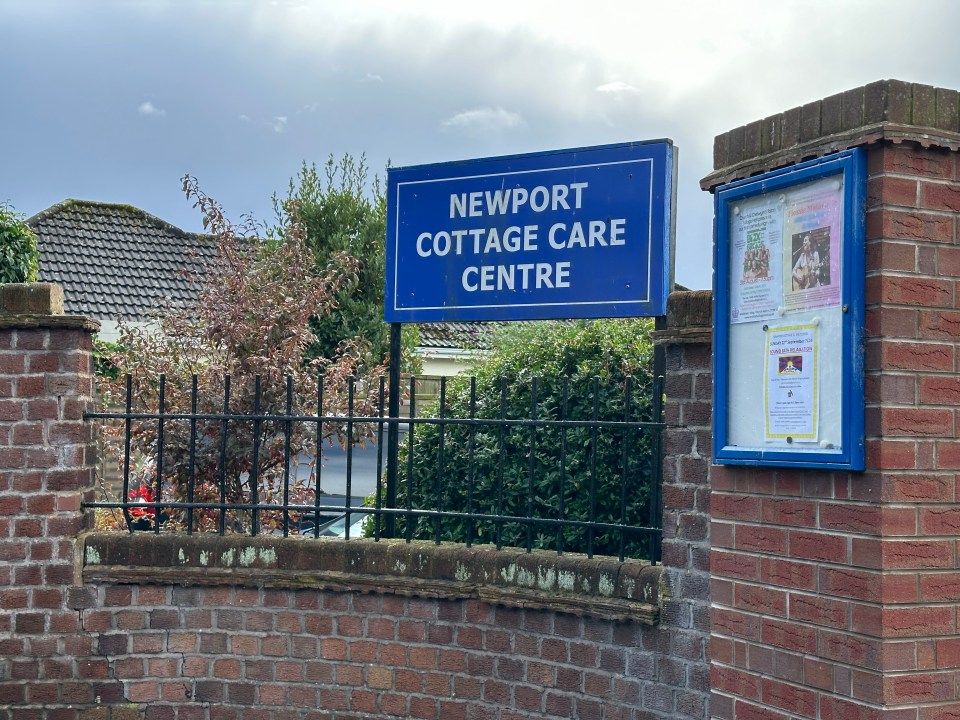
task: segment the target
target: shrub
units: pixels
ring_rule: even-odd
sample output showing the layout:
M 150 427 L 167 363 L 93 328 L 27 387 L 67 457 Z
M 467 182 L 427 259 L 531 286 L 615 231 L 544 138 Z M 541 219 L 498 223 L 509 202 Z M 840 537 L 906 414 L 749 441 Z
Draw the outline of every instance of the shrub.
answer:
M 467 425 L 417 424 L 411 454 L 408 445 L 401 448 L 397 505 L 424 509 L 549 518 L 583 519 L 591 517 L 590 486 L 593 481 L 594 518 L 597 522 L 620 523 L 620 497 L 626 497 L 626 525 L 650 526 L 649 500 L 654 461 L 650 432 L 602 429 L 517 426 L 505 431 L 498 425 L 471 428 Z M 629 394 L 630 420 L 651 421 L 652 347 L 648 337 L 651 324 L 645 320 L 600 320 L 570 324 L 547 322 L 510 325 L 494 334 L 492 353 L 474 366 L 476 394 L 472 409 L 470 380 L 450 379 L 445 404 L 435 412 L 455 418 L 512 419 L 625 420 L 624 397 Z M 398 534 L 454 541 L 496 542 L 523 547 L 529 542 L 526 525 L 460 518 L 444 518 L 439 529 L 434 518 L 421 517 L 409 528 L 403 519 L 398 520 Z M 532 528 L 529 539 L 533 547 L 586 553 L 590 544 L 589 531 L 568 525 L 562 531 L 543 523 Z M 620 532 L 597 531 L 591 549 L 597 554 L 619 554 Z M 628 537 L 626 554 L 643 556 L 648 543 L 639 537 Z
M 7 203 L 0 204 L 0 283 L 19 283 L 36 281 L 38 274 L 39 253 L 36 235 L 25 223 L 23 215 L 14 211 Z
M 105 406 L 123 408 L 129 374 L 135 413 L 148 413 L 217 415 L 225 410 L 225 378 L 230 377 L 229 413 L 306 416 L 316 413 L 319 377 L 323 377 L 323 414 L 346 415 L 351 378 L 368 379 L 355 384 L 354 413 L 372 415 L 382 367 L 367 365 L 356 343 L 344 340 L 330 356 L 308 359 L 307 350 L 315 340 L 309 321 L 311 315 L 332 312 L 338 294 L 356 280 L 356 261 L 344 254 L 333 254 L 324 268 L 316 269 L 293 207 L 282 240 L 267 243 L 254 236 L 255 225 L 235 227 L 224 216 L 219 206 L 200 191 L 192 177 L 183 186 L 204 213 L 205 226 L 215 238 L 217 254 L 207 266 L 196 302 L 188 307 L 169 307 L 157 316 L 155 328 L 123 324 L 119 343 L 100 347 L 100 388 Z M 244 419 L 168 419 L 145 418 L 131 420 L 131 497 L 142 503 L 147 496 L 167 502 L 267 504 L 281 499 L 288 462 L 296 456 L 317 458 L 321 442 L 355 442 L 360 440 L 358 424 L 353 437 L 347 437 L 345 423 L 325 423 L 318 434 L 316 423 Z M 165 517 L 171 527 L 215 528 L 221 514 L 217 510 L 169 511 Z M 125 429 L 122 424 L 109 427 L 108 448 L 122 470 L 125 460 Z M 291 505 L 312 502 L 315 484 L 296 481 L 288 497 Z M 255 526 L 251 511 L 231 510 L 226 528 L 239 532 Z M 258 511 L 257 523 L 276 527 L 285 517 L 278 511 Z M 135 518 L 139 525 L 150 521 L 155 515 L 142 512 Z

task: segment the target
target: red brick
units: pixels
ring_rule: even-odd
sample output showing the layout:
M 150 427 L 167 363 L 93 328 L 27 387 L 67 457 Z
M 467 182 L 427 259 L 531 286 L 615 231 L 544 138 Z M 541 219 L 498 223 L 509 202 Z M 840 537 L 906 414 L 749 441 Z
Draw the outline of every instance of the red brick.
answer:
M 821 630 L 818 648 L 818 654 L 821 658 L 858 666 L 867 669 L 881 669 L 883 660 L 883 641 L 879 638 L 866 638 L 844 631 Z
M 762 552 L 780 555 L 785 554 L 787 549 L 787 531 L 781 528 L 755 525 L 737 525 L 735 533 L 735 545 L 738 550 Z M 716 545 L 715 538 L 712 533 L 711 542 Z
M 820 528 L 848 532 L 868 533 L 880 531 L 882 515 L 880 506 L 848 503 L 837 504 L 831 503 L 820 503 Z
M 804 590 L 814 590 L 817 582 L 816 571 L 816 566 L 810 563 L 772 558 L 763 558 L 761 568 L 761 577 L 764 582 L 780 587 Z
M 952 668 L 960 668 L 960 638 L 944 638 L 935 640 L 936 654 L 936 666 L 941 669 Z
M 851 568 L 842 568 L 820 567 L 818 572 L 820 592 L 830 595 L 878 603 L 881 599 L 881 581 L 882 577 L 879 572 L 867 570 L 858 570 Z
M 866 250 L 866 267 L 870 270 L 883 270 L 914 273 L 917 268 L 917 246 L 912 243 L 892 242 L 888 240 L 868 242 Z M 874 231 L 883 231 L 882 223 L 886 218 L 882 215 L 883 211 L 869 213 L 868 218 L 868 225 L 873 225 Z M 895 238 L 898 236 L 885 234 L 885 238 Z
M 827 562 L 843 563 L 848 561 L 848 539 L 843 536 L 814 532 L 790 531 L 789 539 L 790 556 L 794 558 L 816 560 Z
M 930 210 L 940 210 L 952 212 L 960 212 L 960 185 L 953 183 L 944 183 L 922 182 L 921 187 L 921 196 L 922 208 Z
M 787 595 L 785 591 L 773 588 L 742 583 L 736 583 L 735 589 L 734 607 L 741 610 L 782 617 L 786 617 L 787 607 Z
M 872 219 L 875 224 L 873 229 L 878 231 L 883 238 L 926 241 L 930 242 L 947 243 L 952 242 L 953 236 L 952 218 L 947 214 L 919 211 L 905 211 L 883 208 L 868 215 L 868 225 Z M 870 217 L 875 215 L 880 216 L 875 219 Z M 874 269 L 872 265 L 867 266 Z
M 800 593 L 790 593 L 790 611 L 789 616 L 791 620 L 809 623 L 826 627 L 841 628 L 846 628 L 848 624 L 848 618 L 849 602 L 833 599 L 823 595 L 808 595 Z
M 940 441 L 936 443 L 937 461 L 937 469 L 956 469 L 960 468 L 960 442 L 954 441 Z
M 919 311 L 913 308 L 907 308 L 884 306 L 877 306 L 867 309 L 865 317 L 865 330 L 868 337 L 879 337 L 913 339 L 918 337 L 918 323 Z
M 960 404 L 960 378 L 949 376 L 934 376 L 920 376 L 920 402 L 929 405 L 955 405 Z
M 938 148 L 923 148 L 907 143 L 899 144 L 886 144 L 882 146 L 880 158 L 884 172 L 931 178 L 948 178 L 952 176 L 952 154 L 948 151 Z M 918 88 L 914 86 L 915 94 Z
M 954 672 L 942 672 L 940 673 L 911 673 L 907 675 L 888 675 L 883 678 L 883 696 L 885 701 L 891 704 L 900 704 L 926 702 L 937 702 L 954 699 Z
M 954 307 L 953 303 L 954 293 L 953 282 L 948 279 L 939 278 L 885 275 L 880 278 L 879 285 L 879 302 L 906 305 L 912 305 L 931 308 L 935 307 L 950 308 Z
M 882 636 L 887 638 L 898 637 L 915 637 L 924 638 L 933 636 L 953 634 L 956 627 L 954 608 L 950 606 L 909 606 L 907 607 L 883 607 L 882 612 Z
M 911 207 L 918 207 L 918 180 L 910 178 L 893 177 L 885 175 L 868 179 L 867 186 L 868 201 L 866 206 L 871 207 L 878 205 L 893 205 Z
M 756 616 L 733 610 L 729 610 L 716 607 L 711 610 L 711 619 L 714 633 L 756 641 L 760 636 L 760 619 Z
M 954 567 L 954 551 L 953 542 L 949 540 L 921 540 L 917 539 L 909 540 L 893 539 L 883 541 L 883 558 L 885 570 L 902 569 L 948 568 Z
M 745 554 L 712 550 L 711 555 L 711 570 L 716 576 L 735 578 L 746 580 L 759 580 L 759 558 Z
M 55 399 L 43 398 L 31 400 L 26 403 L 26 410 L 25 415 L 27 420 L 43 420 L 56 419 L 58 415 L 58 404 Z
M 960 273 L 960 248 L 953 246 L 944 246 L 936 249 L 936 274 L 945 277 L 951 277 L 956 278 Z
M 764 704 L 783 709 L 794 714 L 809 717 L 814 717 L 816 713 L 816 695 L 812 690 L 766 678 L 764 678 L 762 685 L 762 699 Z
M 15 397 L 24 398 L 39 398 L 50 395 L 45 390 L 45 375 L 20 375 L 16 379 Z
M 920 593 L 926 602 L 950 602 L 960 600 L 960 573 L 956 572 L 924 574 L 919 576 Z
M 764 498 L 762 506 L 762 516 L 765 523 L 795 527 L 814 527 L 816 520 L 816 503 L 809 500 L 774 498 Z
M 885 437 L 907 436 L 955 437 L 953 412 L 951 410 L 930 408 L 883 408 L 881 412 L 881 432 Z
M 922 534 L 926 536 L 935 535 L 960 535 L 960 508 L 952 506 L 938 507 L 920 508 L 920 526 Z
M 806 686 L 829 691 L 834 689 L 834 665 L 816 658 L 808 657 L 803 657 L 803 675 Z
M 711 685 L 714 691 L 731 693 L 741 697 L 759 700 L 760 694 L 761 679 L 755 675 L 735 668 L 718 665 L 712 665 L 711 670 Z
M 868 467 L 887 470 L 904 469 L 917 469 L 916 443 L 909 441 L 875 440 L 866 440 L 866 458 Z M 958 447 L 958 467 L 960 467 L 960 447 Z
M 898 370 L 945 372 L 951 372 L 954 368 L 953 355 L 953 346 L 940 343 L 918 343 L 891 341 L 881 341 L 880 357 L 884 370 Z

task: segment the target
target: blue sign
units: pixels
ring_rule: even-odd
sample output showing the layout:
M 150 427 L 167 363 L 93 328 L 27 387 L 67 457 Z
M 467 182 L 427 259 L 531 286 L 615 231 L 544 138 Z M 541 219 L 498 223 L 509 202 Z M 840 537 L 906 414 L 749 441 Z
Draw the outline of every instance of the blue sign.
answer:
M 670 282 L 675 150 L 669 140 L 663 140 L 389 169 L 385 318 L 387 322 L 472 321 L 651 316 L 664 315 Z

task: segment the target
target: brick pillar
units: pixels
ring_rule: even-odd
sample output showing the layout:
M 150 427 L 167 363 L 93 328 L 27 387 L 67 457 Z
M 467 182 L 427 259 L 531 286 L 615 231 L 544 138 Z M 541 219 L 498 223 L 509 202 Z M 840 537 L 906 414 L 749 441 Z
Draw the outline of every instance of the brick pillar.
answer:
M 662 554 L 665 584 L 661 625 L 666 645 L 659 660 L 658 679 L 662 682 L 665 696 L 659 706 L 645 701 L 645 707 L 663 712 L 673 712 L 682 717 L 705 718 L 709 716 L 709 677 L 710 577 L 709 573 L 710 523 L 709 519 L 712 369 L 711 362 L 712 324 L 712 293 L 708 291 L 674 292 L 668 299 L 667 329 L 654 333 L 656 343 L 664 348 L 666 356 L 665 413 L 663 499 L 663 535 Z
M 712 711 L 715 718 L 949 720 L 960 718 L 960 632 L 957 603 L 960 598 L 960 507 L 957 488 L 960 453 L 956 404 L 960 396 L 958 371 L 960 244 L 960 106 L 957 92 L 884 80 L 783 113 L 717 137 L 714 174 L 703 181 L 704 188 L 848 147 L 865 146 L 868 154 L 865 363 L 867 471 L 863 473 L 713 467 L 712 478 Z
M 70 606 L 75 577 L 75 538 L 86 526 L 80 503 L 92 494 L 94 453 L 89 426 L 81 418 L 92 396 L 91 334 L 99 325 L 89 319 L 50 314 L 62 309 L 62 291 L 57 285 L 0 285 L 0 707 L 54 708 L 95 702 L 95 684 L 81 678 L 106 677 L 106 665 L 73 659 L 90 655 L 89 641 L 78 636 L 79 614 Z

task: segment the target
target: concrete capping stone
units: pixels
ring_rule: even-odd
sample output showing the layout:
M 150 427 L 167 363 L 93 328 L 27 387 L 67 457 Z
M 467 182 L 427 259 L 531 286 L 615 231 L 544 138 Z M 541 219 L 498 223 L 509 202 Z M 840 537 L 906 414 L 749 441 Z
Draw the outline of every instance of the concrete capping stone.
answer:
M 0 283 L 0 329 L 79 329 L 97 333 L 101 325 L 98 320 L 82 316 L 64 315 L 64 294 L 62 286 L 52 283 Z
M 602 619 L 654 625 L 660 621 L 659 590 L 662 568 L 642 561 L 568 554 L 559 556 L 549 552 L 455 544 L 394 540 L 228 536 L 208 535 L 100 532 L 79 537 L 83 583 L 103 582 L 205 586 L 227 585 L 295 589 L 305 588 L 450 599 L 476 599 L 509 607 L 548 610 Z
M 62 286 L 51 283 L 8 283 L 0 285 L 0 316 L 16 315 L 64 315 L 64 295 Z
M 665 329 L 652 332 L 651 337 L 656 345 L 712 343 L 713 295 L 712 290 L 697 290 L 695 291 L 675 291 L 669 295 L 667 303 L 667 320 Z
M 0 313 L 0 329 L 76 329 L 94 333 L 100 330 L 101 324 L 98 320 L 83 316 L 61 315 L 21 315 L 5 316 Z

